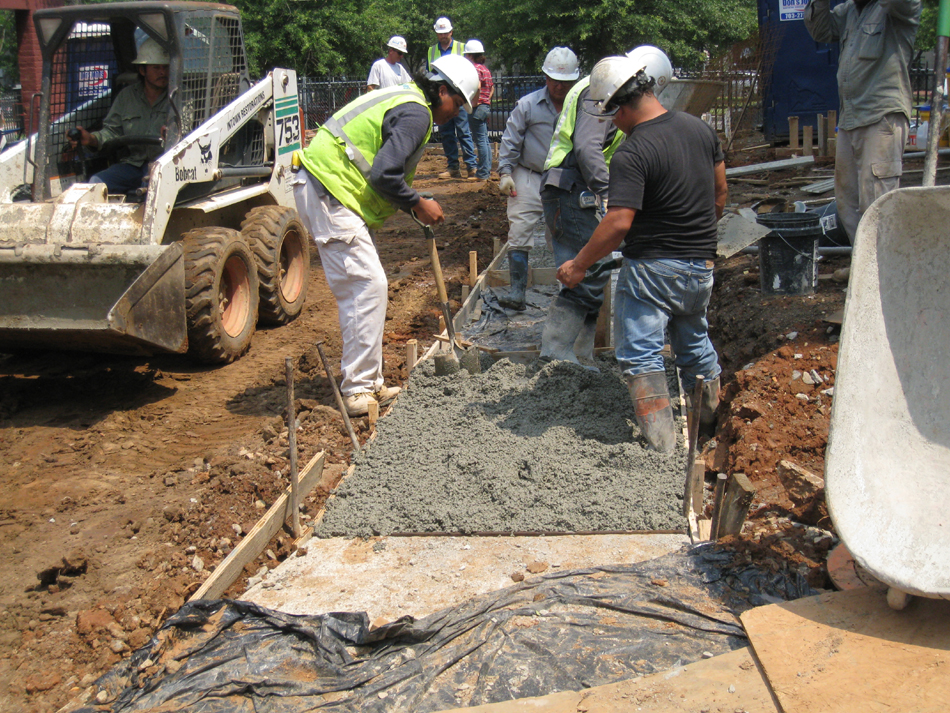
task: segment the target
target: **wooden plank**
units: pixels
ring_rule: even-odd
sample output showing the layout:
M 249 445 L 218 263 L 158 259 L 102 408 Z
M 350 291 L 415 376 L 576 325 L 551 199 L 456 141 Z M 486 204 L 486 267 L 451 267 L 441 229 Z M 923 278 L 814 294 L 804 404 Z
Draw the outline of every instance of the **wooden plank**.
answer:
M 714 494 L 714 504 L 712 518 L 710 528 L 710 539 L 714 540 L 718 539 L 719 524 L 726 487 L 728 480 L 728 475 L 724 473 L 718 473 Z
M 793 150 L 798 149 L 799 145 L 799 116 L 788 116 L 789 128 L 789 138 L 790 136 L 789 148 Z
M 945 711 L 950 694 L 950 605 L 945 601 L 918 598 L 906 611 L 891 611 L 881 590 L 861 588 L 755 608 L 740 617 L 764 672 L 785 713 L 836 713 L 840 711 L 859 711 L 863 713 Z
M 813 158 L 813 127 L 809 126 L 805 126 L 803 129 L 803 158 Z
M 834 188 L 834 178 L 830 178 L 812 183 L 803 187 L 802 190 L 812 194 L 819 195 L 828 192 Z
M 817 130 L 818 156 L 827 156 L 828 124 L 827 117 L 818 113 L 816 122 Z
M 529 285 L 545 285 L 543 286 L 558 285 L 556 274 L 558 269 L 554 267 L 546 267 L 542 268 L 529 268 Z
M 783 170 L 814 163 L 814 157 L 810 156 L 803 156 L 777 161 L 768 162 L 726 169 L 726 177 L 730 177 L 746 175 L 770 171 Z
M 237 578 L 245 566 L 257 558 L 274 536 L 283 526 L 287 510 L 287 505 L 291 496 L 289 486 L 277 499 L 249 533 L 216 568 L 200 588 L 190 597 L 189 601 L 219 598 Z M 298 479 L 298 488 L 301 498 L 309 494 L 321 478 L 325 459 L 325 452 L 320 452 L 315 455 L 301 472 Z
M 702 517 L 704 512 L 705 474 L 705 464 L 703 460 L 697 457 L 693 465 L 692 482 L 691 502 L 693 510 L 698 517 Z
M 718 537 L 738 534 L 741 530 L 756 491 L 744 473 L 733 473 L 727 484 L 722 506 L 720 510 L 720 517 L 718 531 Z

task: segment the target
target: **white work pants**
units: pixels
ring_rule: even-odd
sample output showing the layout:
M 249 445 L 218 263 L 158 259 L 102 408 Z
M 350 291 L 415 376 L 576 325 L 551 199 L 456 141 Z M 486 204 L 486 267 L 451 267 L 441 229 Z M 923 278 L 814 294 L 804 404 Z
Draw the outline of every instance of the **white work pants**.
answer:
M 854 244 L 858 224 L 866 209 L 880 196 L 899 187 L 899 183 L 902 172 L 902 156 L 908 133 L 908 119 L 901 113 L 891 113 L 872 125 L 850 130 L 839 129 L 836 142 L 835 193 L 838 215 L 850 242 Z
M 343 206 L 329 194 L 321 183 L 301 169 L 294 183 L 294 193 L 298 212 L 317 246 L 328 285 L 337 302 L 342 341 L 342 377 L 341 390 L 344 396 L 379 390 L 383 385 L 383 360 L 382 345 L 388 296 L 388 282 L 370 231 L 362 218 Z
M 530 250 L 533 246 L 534 236 L 539 223 L 543 218 L 543 207 L 540 195 L 541 174 L 532 171 L 519 165 L 514 168 L 512 175 L 517 195 L 508 197 L 507 202 L 507 214 L 509 225 L 508 245 L 509 249 Z

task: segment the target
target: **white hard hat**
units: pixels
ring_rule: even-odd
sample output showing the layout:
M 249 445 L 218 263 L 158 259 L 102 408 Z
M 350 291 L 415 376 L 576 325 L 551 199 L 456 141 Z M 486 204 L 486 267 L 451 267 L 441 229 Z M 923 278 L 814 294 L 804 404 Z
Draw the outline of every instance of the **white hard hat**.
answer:
M 668 85 L 673 76 L 673 67 L 667 55 L 657 47 L 648 45 L 641 45 L 627 52 L 627 57 L 634 61 L 638 66 L 638 71 L 642 69 L 648 77 L 652 77 L 655 81 L 654 95 L 659 95 Z
M 590 75 L 589 94 L 588 99 L 593 104 L 594 110 L 587 113 L 602 115 L 608 115 L 613 113 L 606 108 L 618 90 L 622 87 L 632 78 L 636 76 L 640 68 L 635 61 L 625 56 L 612 56 L 600 60 L 594 67 Z
M 136 59 L 131 63 L 135 65 L 169 65 L 169 58 L 167 52 L 159 45 L 157 41 L 151 38 L 147 38 L 138 49 Z
M 547 55 L 542 66 L 542 72 L 553 80 L 564 81 L 570 81 L 577 80 L 580 75 L 577 57 L 573 51 L 566 47 L 554 47 Z
M 465 100 L 465 110 L 471 113 L 473 103 L 480 89 L 480 83 L 477 71 L 471 62 L 459 55 L 449 54 L 436 59 L 432 65 L 433 70 L 450 85 L 454 92 L 460 94 Z
M 387 43 L 387 47 L 394 49 L 403 53 L 407 53 L 408 50 L 406 41 L 403 37 L 399 36 L 392 36 Z
M 439 17 L 436 21 L 433 27 L 435 32 L 441 34 L 451 32 L 453 28 L 451 21 L 446 17 Z
M 482 42 L 476 39 L 471 39 L 466 42 L 464 49 L 464 54 L 483 54 L 485 50 Z

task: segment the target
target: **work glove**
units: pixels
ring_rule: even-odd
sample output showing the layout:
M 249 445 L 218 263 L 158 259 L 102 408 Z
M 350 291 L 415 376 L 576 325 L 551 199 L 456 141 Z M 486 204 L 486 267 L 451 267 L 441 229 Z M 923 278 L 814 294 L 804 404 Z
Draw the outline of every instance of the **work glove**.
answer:
M 516 193 L 515 188 L 515 184 L 511 175 L 509 174 L 505 174 L 501 176 L 499 183 L 499 189 L 501 193 L 507 196 L 510 196 Z

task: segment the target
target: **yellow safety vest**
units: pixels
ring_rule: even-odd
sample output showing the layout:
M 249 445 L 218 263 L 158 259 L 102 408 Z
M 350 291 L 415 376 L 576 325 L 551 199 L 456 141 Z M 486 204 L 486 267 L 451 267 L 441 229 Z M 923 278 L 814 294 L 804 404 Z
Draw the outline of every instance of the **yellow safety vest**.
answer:
M 369 183 L 373 162 L 382 144 L 382 125 L 386 112 L 399 105 L 412 102 L 422 105 L 430 112 L 429 128 L 417 151 L 406 160 L 405 181 L 411 186 L 417 165 L 431 134 L 431 112 L 423 94 L 415 84 L 409 83 L 378 90 L 364 95 L 343 107 L 322 125 L 307 148 L 301 154 L 301 163 L 341 204 L 361 216 L 370 228 L 379 228 L 386 218 L 396 212 L 397 208 L 373 189 Z
M 430 71 L 435 60 L 442 56 L 442 52 L 440 44 L 437 42 L 429 48 L 427 57 L 428 61 L 428 67 Z M 452 39 L 449 54 L 462 55 L 464 54 L 464 44 Z
M 576 82 L 565 98 L 562 110 L 558 118 L 544 166 L 545 171 L 555 167 L 559 167 L 574 148 L 573 139 L 578 109 L 579 97 L 582 91 L 590 85 L 590 77 L 588 76 Z M 613 154 L 625 137 L 624 133 L 618 130 L 610 144 L 603 149 L 605 160 L 608 166 Z

